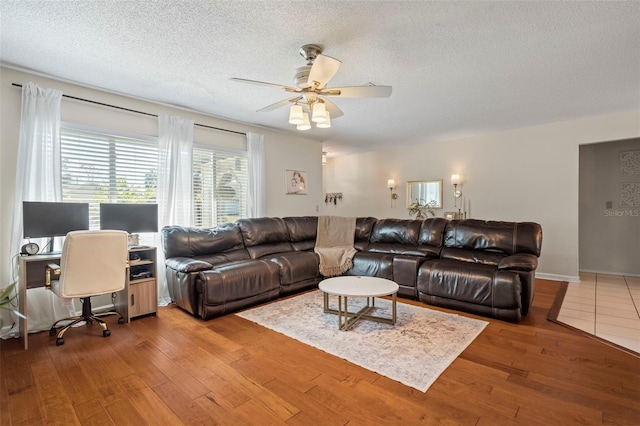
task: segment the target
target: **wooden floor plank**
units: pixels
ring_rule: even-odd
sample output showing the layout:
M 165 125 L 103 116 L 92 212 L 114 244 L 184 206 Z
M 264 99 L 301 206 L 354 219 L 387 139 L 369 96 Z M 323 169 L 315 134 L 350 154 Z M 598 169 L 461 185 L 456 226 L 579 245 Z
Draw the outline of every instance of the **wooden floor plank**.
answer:
M 102 405 L 99 399 L 87 400 L 86 401 L 74 404 L 74 410 L 79 420 L 82 425 L 114 425 L 113 421 L 106 410 Z
M 207 424 L 209 417 L 206 412 L 195 401 L 191 399 L 172 382 L 167 382 L 152 389 L 158 396 L 164 404 L 168 406 L 171 410 L 180 420 L 184 425 L 202 425 Z
M 131 401 L 127 399 L 120 399 L 106 406 L 106 409 L 114 424 L 126 426 L 139 426 L 148 424 L 141 414 L 137 411 Z
M 133 391 L 128 393 L 132 403 L 136 409 L 147 422 L 151 425 L 157 426 L 166 425 L 173 425 L 180 424 L 180 419 L 160 398 L 152 389 L 144 388 L 139 390 Z
M 71 401 L 66 392 L 63 384 L 51 359 L 43 358 L 42 360 L 32 364 L 31 368 L 35 384 L 38 390 L 42 408 L 44 412 L 44 416 L 47 422 L 57 422 L 67 425 L 80 425 Z
M 30 335 L 30 350 L 24 351 L 18 338 L 0 342 L 0 423 L 4 425 L 76 424 L 91 425 L 153 424 L 158 425 L 205 424 L 209 425 L 280 424 L 297 425 L 444 424 L 461 425 L 640 424 L 640 358 L 545 319 L 561 286 L 558 282 L 537 280 L 534 302 L 529 314 L 518 325 L 461 313 L 455 313 L 488 321 L 489 325 L 442 374 L 425 394 L 232 314 L 206 322 L 195 318 L 174 306 L 161 307 L 157 317 L 140 318 L 122 326 L 110 321 L 111 337 L 104 339 L 96 326 L 82 327 L 68 331 L 65 345 L 58 347 L 47 332 Z M 417 300 L 403 302 L 423 306 Z

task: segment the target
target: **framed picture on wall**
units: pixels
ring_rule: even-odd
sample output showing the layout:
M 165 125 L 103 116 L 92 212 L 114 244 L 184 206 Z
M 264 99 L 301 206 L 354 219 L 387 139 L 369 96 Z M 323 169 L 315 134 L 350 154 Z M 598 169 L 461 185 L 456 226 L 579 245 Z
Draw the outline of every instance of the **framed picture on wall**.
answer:
M 286 194 L 301 195 L 307 195 L 307 172 L 299 170 L 285 170 L 285 188 Z

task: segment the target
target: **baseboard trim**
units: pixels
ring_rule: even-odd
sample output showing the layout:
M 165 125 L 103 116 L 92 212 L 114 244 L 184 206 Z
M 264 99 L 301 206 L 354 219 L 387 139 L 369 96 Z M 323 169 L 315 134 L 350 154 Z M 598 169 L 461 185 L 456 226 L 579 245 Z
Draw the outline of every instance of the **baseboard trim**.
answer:
M 580 277 L 578 276 L 573 276 L 553 274 L 544 273 L 540 273 L 536 272 L 535 275 L 536 278 L 549 280 L 556 281 L 564 281 L 568 282 L 579 283 L 580 281 Z

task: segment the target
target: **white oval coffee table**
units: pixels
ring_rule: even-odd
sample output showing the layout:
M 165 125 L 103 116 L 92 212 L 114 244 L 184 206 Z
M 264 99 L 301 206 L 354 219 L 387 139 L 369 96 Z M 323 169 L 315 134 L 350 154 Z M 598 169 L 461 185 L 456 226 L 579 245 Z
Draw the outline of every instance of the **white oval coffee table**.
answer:
M 339 329 L 345 331 L 350 329 L 355 323 L 361 319 L 369 320 L 383 323 L 392 324 L 396 324 L 396 298 L 399 287 L 398 284 L 390 280 L 376 277 L 356 276 L 341 276 L 323 280 L 319 284 L 319 289 L 323 292 L 324 300 L 324 312 L 338 315 L 338 325 Z M 392 296 L 392 314 L 391 318 L 372 315 L 371 312 L 375 307 L 375 297 L 388 296 Z M 367 297 L 367 304 L 357 312 L 348 312 L 348 297 Z M 333 295 L 338 296 L 338 309 L 331 309 L 329 306 L 329 295 Z

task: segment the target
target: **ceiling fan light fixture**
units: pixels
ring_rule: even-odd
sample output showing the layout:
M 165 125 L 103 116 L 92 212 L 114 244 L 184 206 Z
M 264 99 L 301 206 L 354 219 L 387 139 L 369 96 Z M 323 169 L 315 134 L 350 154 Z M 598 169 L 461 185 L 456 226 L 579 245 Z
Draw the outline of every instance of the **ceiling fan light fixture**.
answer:
M 317 123 L 323 123 L 327 121 L 327 113 L 326 108 L 324 103 L 320 102 L 315 102 L 312 109 L 312 121 L 316 122 Z
M 303 116 L 303 122 L 300 124 L 299 124 L 296 126 L 297 130 L 309 130 L 311 127 L 308 114 L 304 113 Z
M 290 106 L 288 123 L 296 126 L 298 130 L 309 130 L 312 126 L 311 120 L 315 123 L 317 128 L 331 128 L 330 110 L 334 120 L 344 115 L 343 111 L 331 101 L 331 97 L 354 98 L 383 98 L 391 96 L 392 86 L 379 86 L 372 83 L 362 86 L 327 87 L 328 82 L 334 77 L 341 65 L 341 61 L 335 58 L 323 54 L 323 46 L 316 44 L 305 44 L 300 48 L 299 53 L 306 61 L 306 65 L 297 68 L 294 77 L 294 86 L 290 86 L 240 78 L 231 78 L 234 81 L 281 89 L 293 96 L 259 109 L 258 112 L 269 112 L 285 106 Z
M 303 124 L 304 120 L 303 116 L 305 115 L 302 106 L 297 104 L 295 104 L 290 107 L 289 122 L 291 124 L 298 125 Z
M 326 111 L 326 121 L 316 123 L 316 127 L 319 128 L 330 128 L 331 126 L 330 115 L 329 111 Z

